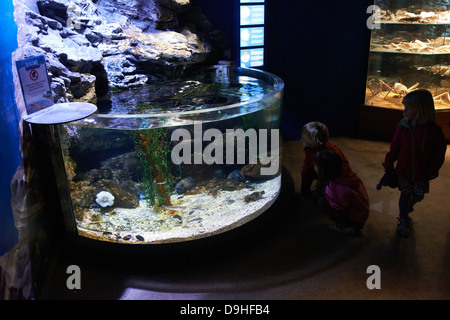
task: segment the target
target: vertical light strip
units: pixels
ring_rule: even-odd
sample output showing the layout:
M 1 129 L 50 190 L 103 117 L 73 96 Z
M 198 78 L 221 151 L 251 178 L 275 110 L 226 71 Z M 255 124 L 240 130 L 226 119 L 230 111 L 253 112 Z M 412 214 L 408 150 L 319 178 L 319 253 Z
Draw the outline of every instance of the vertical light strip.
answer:
M 240 0 L 240 16 L 239 41 L 240 67 L 262 67 L 264 64 L 264 47 L 265 25 L 265 7 L 264 0 Z

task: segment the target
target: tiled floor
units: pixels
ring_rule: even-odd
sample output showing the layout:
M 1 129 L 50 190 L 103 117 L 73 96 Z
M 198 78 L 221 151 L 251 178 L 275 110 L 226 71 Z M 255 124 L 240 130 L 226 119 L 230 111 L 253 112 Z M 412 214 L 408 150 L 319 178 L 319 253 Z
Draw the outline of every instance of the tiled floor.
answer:
M 329 232 L 327 227 L 330 222 L 310 199 L 299 194 L 300 168 L 303 157 L 302 147 L 298 141 L 284 142 L 283 147 L 283 165 L 291 173 L 292 181 L 286 177 L 283 187 L 284 192 L 275 208 L 243 227 L 241 231 L 231 232 L 227 235 L 202 242 L 198 247 L 187 245 L 158 250 L 137 256 L 107 253 L 75 248 L 64 244 L 50 262 L 49 274 L 43 275 L 45 281 L 38 295 L 38 299 L 95 299 L 214 300 L 269 299 L 273 300 L 322 299 L 450 299 L 450 150 L 438 179 L 431 182 L 430 192 L 412 214 L 413 228 L 409 238 L 400 238 L 395 232 L 399 191 L 385 188 L 377 192 L 375 187 L 383 172 L 381 165 L 390 143 L 346 138 L 333 138 L 332 142 L 336 144 L 344 151 L 353 169 L 365 183 L 371 202 L 369 219 L 359 239 Z M 68 265 L 79 265 L 81 272 L 81 289 L 69 290 L 66 285 Z M 379 266 L 379 289 L 369 289 L 366 283 L 375 284 L 369 266 Z

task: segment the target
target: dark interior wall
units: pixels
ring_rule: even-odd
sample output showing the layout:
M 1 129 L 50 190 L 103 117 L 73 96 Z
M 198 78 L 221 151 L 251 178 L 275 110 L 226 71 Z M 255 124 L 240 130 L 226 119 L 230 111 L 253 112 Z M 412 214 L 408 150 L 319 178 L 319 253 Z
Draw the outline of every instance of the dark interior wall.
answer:
M 236 39 L 236 35 L 238 31 L 238 18 L 239 12 L 237 11 L 239 0 L 191 0 L 191 5 L 200 7 L 202 12 L 210 21 L 213 26 L 223 31 L 224 34 L 230 45 L 230 50 L 229 54 L 231 54 L 230 60 L 234 57 L 236 47 L 234 46 Z
M 357 134 L 360 106 L 364 101 L 365 85 L 370 37 L 370 32 L 366 23 L 370 15 L 366 13 L 367 7 L 373 4 L 373 0 L 309 1 L 275 0 L 265 0 L 266 8 L 265 65 L 263 69 L 279 76 L 285 81 L 285 91 L 282 130 L 284 139 L 299 139 L 301 126 L 310 121 L 320 121 L 328 124 L 331 136 L 353 136 Z M 238 1 L 206 0 L 192 0 L 200 6 L 212 23 L 226 32 L 232 40 L 231 43 L 237 45 L 237 31 Z
M 370 0 L 310 1 L 267 0 L 266 70 L 275 73 L 284 79 L 286 84 L 284 110 L 283 131 L 286 138 L 298 138 L 301 126 L 310 121 L 322 121 L 328 125 L 331 135 L 355 135 L 358 126 L 359 107 L 364 101 L 370 33 L 366 23 L 369 16 L 366 12 L 368 6 L 374 2 Z

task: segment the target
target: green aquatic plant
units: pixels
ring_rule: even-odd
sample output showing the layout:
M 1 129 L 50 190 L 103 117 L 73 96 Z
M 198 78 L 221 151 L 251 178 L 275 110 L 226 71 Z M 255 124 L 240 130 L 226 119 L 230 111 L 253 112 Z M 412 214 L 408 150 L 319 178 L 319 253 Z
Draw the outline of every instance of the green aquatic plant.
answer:
M 156 128 L 152 129 L 147 129 L 139 130 L 130 134 L 133 140 L 135 149 L 143 170 L 143 174 L 140 182 L 145 188 L 147 195 L 146 199 L 149 204 L 156 209 L 160 209 L 166 206 L 172 206 L 170 196 L 173 192 L 173 185 L 175 180 L 171 172 L 168 159 L 170 151 L 166 130 L 162 128 Z
M 146 197 L 148 203 L 155 209 L 160 209 L 164 207 L 172 206 L 170 196 L 173 192 L 175 179 L 172 174 L 169 164 L 170 148 L 166 129 L 162 128 L 143 128 L 129 134 L 134 143 L 135 151 L 140 161 L 143 173 L 140 183 L 144 186 L 147 194 Z M 177 106 L 183 100 L 201 95 L 211 94 L 212 93 L 217 94 L 223 86 L 214 82 L 213 84 L 202 84 L 179 95 L 175 95 L 171 100 L 166 103 L 160 103 L 156 105 L 148 104 L 140 104 L 134 107 L 136 113 L 145 113 L 151 110 L 160 109 L 164 109 L 167 103 Z

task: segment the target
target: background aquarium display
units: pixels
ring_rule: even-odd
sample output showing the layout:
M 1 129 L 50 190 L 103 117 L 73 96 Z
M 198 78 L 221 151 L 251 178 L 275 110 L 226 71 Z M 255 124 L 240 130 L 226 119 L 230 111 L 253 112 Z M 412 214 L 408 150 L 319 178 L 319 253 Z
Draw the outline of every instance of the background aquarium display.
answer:
M 401 102 L 404 95 L 417 88 L 427 89 L 432 92 L 435 102 L 436 109 L 450 109 L 450 1 L 423 1 L 377 0 L 375 3 L 374 12 L 369 23 L 373 23 L 370 46 L 368 73 L 365 104 L 375 106 L 399 109 L 404 108 Z
M 108 242 L 142 244 L 177 242 L 205 237 L 230 230 L 251 220 L 267 210 L 277 198 L 281 185 L 281 138 L 278 132 L 284 84 L 281 78 L 263 71 L 220 65 L 179 80 L 162 82 L 124 91 L 114 92 L 98 103 L 99 112 L 85 119 L 58 126 L 60 148 L 67 180 L 66 184 L 70 200 L 65 211 L 66 222 L 72 220 L 73 228 L 79 236 Z

